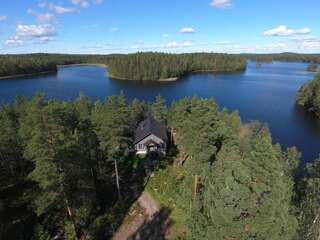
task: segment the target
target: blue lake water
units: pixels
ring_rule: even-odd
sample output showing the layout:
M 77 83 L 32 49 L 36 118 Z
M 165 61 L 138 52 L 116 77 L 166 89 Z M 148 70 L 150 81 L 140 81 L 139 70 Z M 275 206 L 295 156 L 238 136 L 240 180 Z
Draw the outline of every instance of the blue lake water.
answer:
M 80 91 L 94 100 L 102 100 L 111 95 L 118 94 L 122 91 L 127 95 L 129 100 L 136 98 L 143 100 L 152 100 L 159 94 L 166 99 L 169 104 L 173 101 L 188 96 L 197 96 L 207 98 L 213 97 L 221 107 L 225 107 L 231 110 L 239 110 L 243 121 L 259 120 L 261 122 L 267 123 L 273 136 L 274 142 L 279 142 L 282 147 L 297 146 L 303 155 L 303 162 L 311 161 L 320 155 L 320 122 L 302 109 L 295 106 L 295 95 L 300 86 L 313 78 L 315 74 L 306 71 L 308 65 L 304 63 L 275 62 L 271 64 L 264 64 L 258 69 L 255 63 L 249 63 L 246 71 L 241 73 L 225 74 L 200 73 L 188 75 L 175 82 L 145 82 L 113 80 L 107 77 L 107 70 L 101 67 L 89 66 L 76 66 L 60 68 L 57 74 L 28 78 L 4 80 L 0 80 L 0 103 L 12 102 L 16 95 L 30 97 L 37 92 L 45 92 L 48 98 L 54 98 L 68 100 L 78 98 Z

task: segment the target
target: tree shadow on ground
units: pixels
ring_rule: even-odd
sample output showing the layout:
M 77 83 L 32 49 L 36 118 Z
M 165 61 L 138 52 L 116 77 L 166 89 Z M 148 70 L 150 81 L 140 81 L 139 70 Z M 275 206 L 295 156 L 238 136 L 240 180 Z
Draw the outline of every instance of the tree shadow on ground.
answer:
M 161 208 L 160 211 L 155 214 L 151 217 L 147 219 L 144 223 L 130 239 L 133 240 L 162 240 L 166 239 L 166 236 L 168 232 L 168 230 L 171 224 L 169 217 L 172 211 L 168 208 Z

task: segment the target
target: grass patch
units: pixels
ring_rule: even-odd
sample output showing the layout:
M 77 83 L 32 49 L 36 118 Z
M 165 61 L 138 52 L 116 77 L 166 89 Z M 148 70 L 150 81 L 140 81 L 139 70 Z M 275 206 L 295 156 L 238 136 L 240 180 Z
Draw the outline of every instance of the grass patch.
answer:
M 161 168 L 154 172 L 153 176 L 149 180 L 146 187 L 146 191 L 150 193 L 153 198 L 159 203 L 161 207 L 165 207 L 172 210 L 170 217 L 172 223 L 170 231 L 169 239 L 183 239 L 183 236 L 186 236 L 187 233 L 186 222 L 187 217 L 186 212 L 182 203 L 181 195 L 179 192 L 181 181 L 185 173 L 183 168 L 172 165 L 168 165 L 165 169 L 161 169 Z

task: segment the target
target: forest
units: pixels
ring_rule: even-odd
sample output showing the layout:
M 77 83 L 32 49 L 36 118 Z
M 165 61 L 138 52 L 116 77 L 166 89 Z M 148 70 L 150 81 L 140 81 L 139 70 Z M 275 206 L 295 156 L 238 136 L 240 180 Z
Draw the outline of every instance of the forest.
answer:
M 176 54 L 149 52 L 128 54 L 91 55 L 46 54 L 5 55 L 0 55 L 0 78 L 17 75 L 34 74 L 57 71 L 57 65 L 80 64 L 102 64 L 108 67 L 108 72 L 110 77 L 118 79 L 131 80 L 174 80 L 182 76 L 192 72 L 232 72 L 245 70 L 246 66 L 246 60 L 252 60 L 260 63 L 264 62 L 283 61 L 299 61 L 312 63 L 316 64 L 320 64 L 320 55 L 316 54 L 300 54 L 292 53 L 270 54 L 237 54 L 202 53 Z
M 205 53 L 174 54 L 157 53 L 149 52 L 151 53 L 140 53 L 121 55 L 111 60 L 108 65 L 109 76 L 113 78 L 132 80 L 163 80 L 167 79 L 178 78 L 192 72 L 204 72 L 208 71 L 213 72 L 232 72 L 245 70 L 246 66 L 245 58 L 236 55 Z
M 49 54 L 12 55 L 4 55 L 0 56 L 0 77 L 28 74 L 35 74 L 43 72 L 52 72 L 57 71 L 57 65 L 63 65 L 84 63 L 95 64 L 103 64 L 108 66 L 109 77 L 131 80 L 155 80 L 180 77 L 188 73 L 196 71 L 207 71 L 222 72 L 239 71 L 244 70 L 246 66 L 246 62 L 244 58 L 235 55 L 202 53 L 192 54 L 176 54 L 154 53 L 137 53 L 135 54 L 85 55 L 71 55 Z
M 299 90 L 297 96 L 297 104 L 302 106 L 308 110 L 309 111 L 313 113 L 318 117 L 320 118 L 320 75 L 318 74 L 313 80 L 303 85 Z
M 107 64 L 109 60 L 117 55 L 79 55 L 57 54 L 45 54 L 39 53 L 37 54 L 32 54 L 10 55 L 0 55 L 0 78 L 21 75 L 27 75 L 43 73 L 50 72 L 57 72 L 57 65 L 82 64 Z
M 48 240 L 54 237 L 62 239 L 110 239 L 124 220 L 128 210 L 135 200 L 143 191 L 147 191 L 169 214 L 171 221 L 168 239 L 254 239 L 293 240 L 297 239 L 316 240 L 320 235 L 320 158 L 307 166 L 302 177 L 298 172 L 300 154 L 296 148 L 283 149 L 277 144 L 273 144 L 268 127 L 257 122 L 242 123 L 238 113 L 219 108 L 213 99 L 189 98 L 181 99 L 168 107 L 164 99 L 159 96 L 152 102 L 145 102 L 135 99 L 130 103 L 123 94 L 108 97 L 105 101 L 93 102 L 83 95 L 73 101 L 46 100 L 44 94 L 37 94 L 30 100 L 18 96 L 14 104 L 1 106 L 0 114 L 0 239 L 35 239 Z M 143 164 L 144 159 L 137 158 L 132 152 L 133 132 L 139 122 L 150 115 L 167 124 L 173 135 L 167 157 L 161 159 L 156 167 L 147 171 Z M 120 177 L 120 185 L 116 184 L 116 175 Z M 160 227 L 159 223 L 148 227 Z M 149 229 L 148 233 L 157 232 Z
M 57 72 L 57 65 L 63 65 L 67 64 L 80 63 L 83 61 L 80 57 L 72 55 L 68 55 L 38 54 L 28 54 L 24 55 L 0 55 L 0 77 L 29 74 L 34 74 L 48 72 Z
M 320 54 L 309 54 L 289 53 L 280 53 L 278 54 L 243 54 L 241 55 L 247 58 L 247 59 L 259 62 L 268 62 L 279 61 L 298 62 L 302 62 L 315 63 L 320 64 Z

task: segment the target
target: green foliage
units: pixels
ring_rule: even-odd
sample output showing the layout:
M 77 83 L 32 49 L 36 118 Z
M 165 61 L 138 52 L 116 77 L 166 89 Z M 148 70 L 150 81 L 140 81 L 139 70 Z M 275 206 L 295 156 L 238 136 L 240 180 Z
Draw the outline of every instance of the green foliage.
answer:
M 64 236 L 66 240 L 73 240 L 77 239 L 77 237 L 75 233 L 74 227 L 72 223 L 68 221 L 66 221 L 64 225 Z
M 26 175 L 31 171 L 31 165 L 23 156 L 23 151 L 21 141 L 18 135 L 18 129 L 19 127 L 17 119 L 18 117 L 13 109 L 8 106 L 1 106 L 0 115 L 0 195 L 0 239 L 22 239 L 24 236 L 29 237 L 32 233 L 32 227 L 31 229 L 27 227 L 32 221 L 32 212 L 29 208 L 29 203 L 30 197 L 28 193 L 33 187 L 33 183 L 27 180 Z
M 135 129 L 138 125 L 140 122 L 144 120 L 146 116 L 145 115 L 147 111 L 147 106 L 145 102 L 142 102 L 135 98 L 132 102 L 130 106 L 129 105 L 130 111 L 131 127 Z
M 196 71 L 227 72 L 240 71 L 246 68 L 246 60 L 240 56 L 236 55 L 205 53 L 177 54 L 155 53 L 151 52 L 149 53 L 140 53 L 124 55 L 119 55 L 111 59 L 108 64 L 109 68 L 109 76 L 115 78 L 130 80 L 156 80 L 172 78 L 178 78 L 188 73 Z
M 161 122 L 166 122 L 167 116 L 167 109 L 165 100 L 159 95 L 158 95 L 153 103 L 151 107 L 151 112 L 153 117 L 157 120 Z
M 0 55 L 0 77 L 24 74 L 31 74 L 45 72 L 50 72 L 57 71 L 57 65 L 62 65 L 76 63 L 80 63 L 81 61 L 80 57 L 73 55 L 60 55 L 38 54 L 30 54 L 26 55 Z
M 320 118 L 320 75 L 317 75 L 314 80 L 311 81 L 301 87 L 297 95 L 297 103 L 302 106 L 306 108 L 309 111 L 313 112 L 316 116 Z
M 190 210 L 184 209 L 188 214 L 188 224 L 191 231 L 189 237 L 193 239 L 211 239 L 213 236 L 218 239 L 292 239 L 296 232 L 297 226 L 297 221 L 294 215 L 294 209 L 291 202 L 294 196 L 293 191 L 293 180 L 290 173 L 295 169 L 299 154 L 293 149 L 289 150 L 283 154 L 278 146 L 272 144 L 271 137 L 267 129 L 256 124 L 244 127 L 237 116 L 224 111 L 220 113 L 214 101 L 195 99 L 184 99 L 174 104 L 170 111 L 170 124 L 175 134 L 176 143 L 180 151 L 189 157 L 184 164 L 187 173 L 182 182 L 183 189 L 190 189 L 179 194 L 184 196 L 184 206 L 192 206 Z M 195 199 L 192 191 L 195 175 L 200 178 L 200 188 Z
M 33 240 L 50 240 L 51 238 L 50 234 L 46 231 L 42 225 L 38 224 L 35 227 L 33 238 Z
M 107 157 L 112 161 L 114 156 L 119 156 L 120 157 L 126 155 L 128 152 L 130 130 L 129 127 L 129 111 L 126 98 L 122 95 L 117 96 L 112 96 L 107 99 L 105 103 L 100 103 L 96 104 L 92 114 L 92 119 L 95 126 L 96 132 L 100 142 L 100 147 L 103 152 L 105 152 Z
M 299 239 L 311 240 L 315 240 L 319 239 L 320 235 L 320 200 L 319 202 L 320 196 L 320 158 L 312 163 L 307 165 L 307 170 L 306 168 L 307 173 L 300 186 L 300 192 L 301 190 L 300 197 L 301 197 L 300 202 L 300 224 Z
M 172 132 L 175 144 L 167 159 L 149 180 L 146 188 L 162 206 L 170 209 L 173 223 L 171 238 L 208 239 L 293 239 L 297 229 L 296 210 L 291 200 L 295 197 L 293 178 L 296 174 L 300 154 L 294 147 L 283 151 L 279 145 L 274 145 L 267 128 L 257 123 L 243 125 L 237 112 L 221 111 L 213 99 L 186 98 L 175 102 L 170 108 L 166 107 L 165 100 L 158 96 L 155 102 L 148 104 L 135 100 L 130 104 L 123 95 L 107 97 L 106 101 L 93 103 L 82 95 L 74 102 L 46 101 L 44 95 L 38 94 L 28 101 L 18 97 L 13 106 L 3 106 L 0 111 L 0 194 L 0 238 L 32 239 L 32 235 L 39 239 L 47 239 L 59 232 L 63 232 L 68 240 L 86 236 L 91 239 L 110 239 L 121 223 L 127 211 L 144 186 L 144 175 L 139 163 L 141 159 L 130 155 L 133 133 L 138 123 L 146 116 L 151 113 L 159 120 L 167 122 Z M 308 177 L 304 180 L 298 197 L 301 201 L 300 208 L 305 210 L 300 217 L 300 235 L 316 236 L 318 227 L 312 225 L 319 213 L 319 160 L 308 168 Z M 122 197 L 118 199 L 116 180 L 119 180 Z M 195 186 L 195 179 L 199 179 L 199 184 Z M 173 165 L 165 166 L 174 159 Z M 120 177 L 115 180 L 116 172 Z
M 228 143 L 224 144 L 213 165 L 211 171 L 205 171 L 202 178 L 203 182 L 201 193 L 198 200 L 201 207 L 201 214 L 200 219 L 205 219 L 205 226 L 199 225 L 205 229 L 204 239 L 208 239 L 211 236 L 215 236 L 219 239 L 292 239 L 295 234 L 297 227 L 297 222 L 292 212 L 291 202 L 293 195 L 293 182 L 290 176 L 286 174 L 286 170 L 277 147 L 272 146 L 271 138 L 267 130 L 263 128 L 254 128 L 244 141 L 239 143 L 239 147 L 231 146 Z

